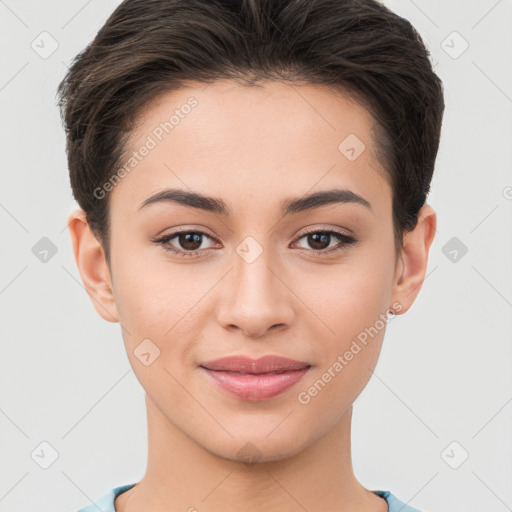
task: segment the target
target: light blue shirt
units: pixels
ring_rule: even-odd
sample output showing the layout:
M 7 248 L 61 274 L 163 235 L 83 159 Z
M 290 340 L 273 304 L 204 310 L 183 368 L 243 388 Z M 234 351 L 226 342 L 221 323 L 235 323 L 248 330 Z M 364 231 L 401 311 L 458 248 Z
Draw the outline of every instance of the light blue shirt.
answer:
M 100 511 L 105 512 L 116 512 L 114 506 L 114 500 L 118 495 L 134 486 L 136 483 L 116 487 L 104 495 L 95 502 L 90 504 L 79 510 L 76 512 L 96 512 Z M 378 490 L 371 490 L 376 494 L 381 497 L 385 498 L 388 504 L 388 512 L 422 512 L 417 509 L 405 504 L 393 495 L 390 491 Z

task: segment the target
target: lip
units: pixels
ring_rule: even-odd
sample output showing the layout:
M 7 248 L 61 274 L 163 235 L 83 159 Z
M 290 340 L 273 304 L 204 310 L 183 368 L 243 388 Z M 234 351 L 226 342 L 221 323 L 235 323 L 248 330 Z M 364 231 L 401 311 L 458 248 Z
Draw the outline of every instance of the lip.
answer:
M 257 401 L 266 400 L 279 395 L 300 381 L 305 374 L 312 368 L 309 363 L 272 355 L 268 355 L 257 359 L 252 359 L 245 356 L 231 356 L 202 363 L 201 367 L 214 383 L 229 394 L 238 398 L 250 401 Z
M 308 363 L 273 355 L 264 356 L 258 359 L 253 359 L 246 356 L 238 356 L 234 355 L 202 363 L 201 366 L 211 370 L 235 372 L 239 373 L 256 374 L 279 372 L 291 370 L 300 370 L 311 365 Z

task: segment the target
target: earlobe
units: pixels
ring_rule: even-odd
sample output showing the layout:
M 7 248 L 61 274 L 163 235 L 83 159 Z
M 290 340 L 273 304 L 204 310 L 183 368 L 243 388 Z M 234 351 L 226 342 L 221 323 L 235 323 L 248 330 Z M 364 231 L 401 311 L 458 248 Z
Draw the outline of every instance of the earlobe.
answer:
M 112 287 L 112 283 L 102 246 L 91 230 L 85 216 L 85 212 L 81 209 L 77 209 L 68 216 L 68 226 L 70 233 L 75 260 L 85 288 L 96 310 L 101 317 L 110 322 L 118 322 L 119 318 Z
M 392 299 L 400 303 L 402 307 L 400 314 L 405 313 L 413 304 L 422 286 L 426 273 L 429 251 L 435 235 L 437 220 L 435 211 L 428 205 L 424 205 L 418 215 L 418 222 L 414 229 L 408 232 L 404 236 L 404 242 L 397 266 Z

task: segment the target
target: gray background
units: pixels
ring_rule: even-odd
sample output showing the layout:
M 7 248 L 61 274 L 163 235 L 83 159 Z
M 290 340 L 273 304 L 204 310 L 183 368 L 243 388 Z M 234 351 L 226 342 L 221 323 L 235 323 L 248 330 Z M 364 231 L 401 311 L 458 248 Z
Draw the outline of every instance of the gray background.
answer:
M 398 498 L 425 511 L 499 512 L 512 509 L 512 343 L 512 171 L 512 0 L 451 1 L 390 0 L 384 3 L 413 23 L 429 46 L 435 66 L 445 85 L 446 110 L 441 145 L 429 202 L 438 213 L 438 231 L 431 250 L 427 277 L 413 309 L 389 323 L 381 356 L 373 377 L 355 404 L 353 428 L 353 459 L 356 476 L 369 489 L 390 489 Z M 74 263 L 66 218 L 75 205 L 68 182 L 64 135 L 55 101 L 55 90 L 73 57 L 88 44 L 119 2 L 112 0 L 66 1 L 0 0 L 0 41 L 2 52 L 0 81 L 1 129 L 1 163 L 0 214 L 2 245 L 0 272 L 1 334 L 0 373 L 0 511 L 74 511 L 119 485 L 137 481 L 144 475 L 146 456 L 146 423 L 143 392 L 128 364 L 118 324 L 107 323 L 96 313 L 84 289 Z M 57 252 L 43 263 L 37 254 L 41 238 L 48 237 Z M 59 456 L 46 470 L 40 466 L 50 463 L 53 449 Z M 51 55 L 41 54 L 52 50 L 52 38 L 59 45 Z M 458 249 L 457 261 L 449 252 Z M 468 249 L 462 256 L 461 243 Z

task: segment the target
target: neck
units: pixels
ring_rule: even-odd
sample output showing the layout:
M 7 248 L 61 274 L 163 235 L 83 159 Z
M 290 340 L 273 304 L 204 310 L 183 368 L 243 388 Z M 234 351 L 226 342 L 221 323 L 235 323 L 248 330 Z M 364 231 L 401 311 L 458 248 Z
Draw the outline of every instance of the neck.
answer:
M 225 512 L 227 502 L 231 510 L 239 509 L 248 512 L 289 511 L 306 510 L 310 512 L 331 510 L 341 512 L 360 510 L 387 512 L 388 508 L 385 500 L 366 489 L 358 482 L 353 473 L 351 457 L 351 430 L 352 406 L 348 408 L 331 430 L 299 453 L 281 460 L 249 463 L 223 458 L 204 449 L 171 424 L 150 399 L 146 396 L 148 419 L 148 460 L 145 476 L 133 488 L 121 494 L 115 501 L 116 512 L 154 511 Z

